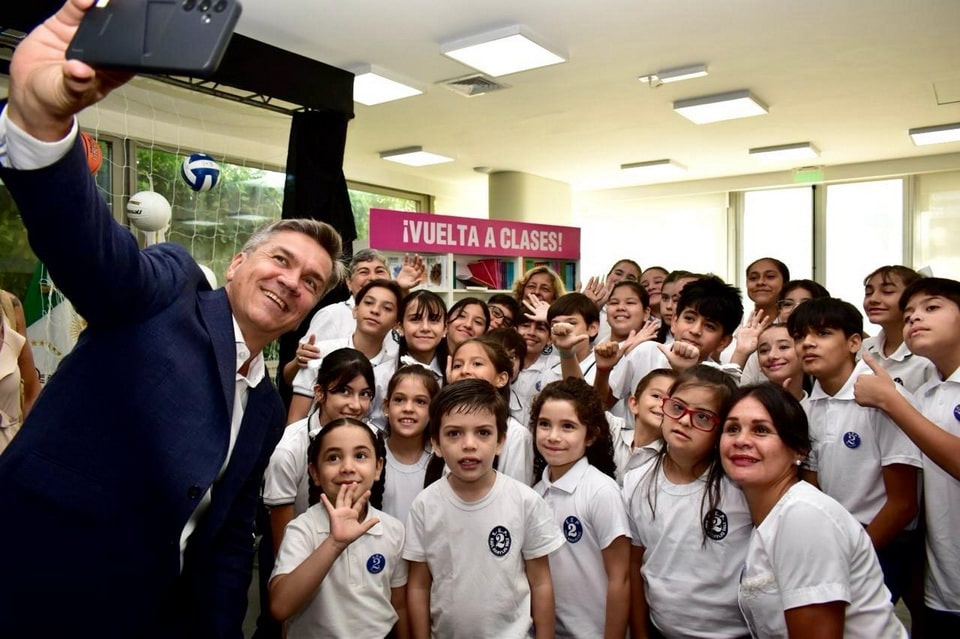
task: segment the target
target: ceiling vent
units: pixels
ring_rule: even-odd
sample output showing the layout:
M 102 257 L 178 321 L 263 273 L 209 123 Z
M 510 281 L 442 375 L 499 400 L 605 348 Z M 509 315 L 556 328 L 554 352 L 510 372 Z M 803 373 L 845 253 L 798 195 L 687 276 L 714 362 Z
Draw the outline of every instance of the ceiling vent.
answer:
M 509 88 L 509 85 L 499 83 L 490 77 L 481 73 L 477 73 L 439 82 L 440 85 L 454 92 L 467 97 L 473 97 Z

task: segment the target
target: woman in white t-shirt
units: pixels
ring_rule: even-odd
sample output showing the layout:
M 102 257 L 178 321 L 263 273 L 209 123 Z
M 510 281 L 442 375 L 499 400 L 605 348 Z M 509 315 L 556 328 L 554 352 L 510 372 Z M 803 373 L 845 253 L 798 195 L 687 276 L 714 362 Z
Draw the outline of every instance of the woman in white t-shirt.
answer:
M 837 637 L 872 639 L 907 638 L 907 632 L 895 615 L 871 541 L 862 526 L 838 502 L 798 478 L 798 468 L 811 446 L 806 416 L 798 401 L 784 389 L 770 384 L 741 387 L 726 418 L 720 441 L 720 456 L 725 473 L 742 488 L 755 526 L 740 581 L 739 602 L 752 636 L 760 638 Z

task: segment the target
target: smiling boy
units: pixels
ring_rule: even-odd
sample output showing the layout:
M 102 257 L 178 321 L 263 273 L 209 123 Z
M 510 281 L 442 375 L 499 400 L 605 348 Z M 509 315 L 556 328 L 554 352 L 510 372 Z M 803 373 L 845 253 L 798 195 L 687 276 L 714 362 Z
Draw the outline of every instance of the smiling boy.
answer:
M 407 524 L 407 537 L 403 555 L 410 563 L 408 583 L 408 607 L 414 639 L 434 637 L 525 637 L 534 626 L 537 638 L 553 636 L 555 620 L 553 589 L 547 556 L 565 544 L 548 506 L 532 489 L 493 469 L 494 458 L 501 450 L 507 432 L 507 405 L 501 394 L 488 382 L 477 379 L 464 379 L 445 386 L 431 404 L 429 424 L 433 448 L 450 470 L 449 474 L 423 490 L 413 502 Z

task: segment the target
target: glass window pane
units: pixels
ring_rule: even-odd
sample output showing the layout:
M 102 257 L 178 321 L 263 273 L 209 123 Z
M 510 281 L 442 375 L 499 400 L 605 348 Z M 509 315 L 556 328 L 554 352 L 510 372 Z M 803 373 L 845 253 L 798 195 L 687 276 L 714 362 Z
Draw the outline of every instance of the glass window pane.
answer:
M 737 283 L 745 290 L 745 270 L 747 265 L 760 257 L 773 257 L 787 264 L 792 279 L 810 279 L 813 271 L 813 189 L 809 187 L 744 192 L 743 214 L 741 224 L 741 272 L 737 274 Z
M 357 239 L 364 240 L 369 240 L 369 212 L 371 208 L 389 209 L 407 212 L 427 212 L 427 207 L 425 203 L 426 196 L 415 196 L 405 197 L 401 195 L 383 193 L 357 188 L 350 188 L 348 191 L 357 232 Z
M 960 278 L 960 253 L 957 249 L 957 238 L 960 238 L 960 172 L 951 172 L 922 175 L 918 177 L 918 210 L 915 226 L 916 243 L 915 248 L 914 263 L 917 268 L 929 266 L 935 276 L 955 279 Z
M 832 295 L 848 301 L 862 311 L 863 278 L 878 267 L 890 264 L 901 264 L 903 260 L 903 179 L 887 180 L 845 184 L 827 185 L 826 193 L 826 286 Z

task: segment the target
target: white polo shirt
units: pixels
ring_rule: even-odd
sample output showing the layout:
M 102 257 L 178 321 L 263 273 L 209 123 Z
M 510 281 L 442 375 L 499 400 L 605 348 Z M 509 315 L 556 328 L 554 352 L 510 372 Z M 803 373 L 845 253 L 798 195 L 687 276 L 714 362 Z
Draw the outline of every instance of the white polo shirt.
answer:
M 935 366 L 930 360 L 922 356 L 912 354 L 904 341 L 888 358 L 884 354 L 885 334 L 882 328 L 877 335 L 863 340 L 860 353 L 868 352 L 903 388 L 912 393 L 931 380 L 939 380 Z
M 843 637 L 851 639 L 907 639 L 907 632 L 895 614 L 872 543 L 862 526 L 837 502 L 802 480 L 795 484 L 784 494 L 751 536 L 745 564 L 740 581 L 739 602 L 752 636 L 761 639 L 779 639 L 788 636 L 784 610 L 841 600 L 846 603 Z
M 605 415 L 609 426 L 616 472 L 617 483 L 622 487 L 624 475 L 629 471 L 640 466 L 645 462 L 658 454 L 663 443 L 661 438 L 651 443 L 636 449 L 633 448 L 633 441 L 635 432 L 633 428 L 627 428 L 628 422 L 607 411 Z
M 923 479 L 925 506 L 927 571 L 925 577 L 925 605 L 933 609 L 960 614 L 960 517 L 960 482 L 924 455 L 923 460 Z M 938 379 L 933 380 L 918 390 L 916 395 L 920 411 L 931 421 L 955 436 L 960 437 L 960 368 L 942 382 Z
M 291 424 L 285 428 L 281 439 L 271 456 L 264 475 L 263 500 L 265 505 L 272 507 L 294 504 L 294 515 L 299 515 L 309 508 L 308 450 L 311 436 L 320 430 L 319 416 L 316 411 L 308 417 Z
M 352 294 L 347 300 L 324 307 L 315 313 L 304 336 L 300 339 L 300 343 L 306 343 L 311 335 L 316 335 L 316 341 L 322 341 L 350 337 L 356 329 L 356 321 L 353 315 L 355 304 Z M 392 330 L 384 337 L 384 347 L 390 355 L 396 355 L 398 348 L 399 336 Z
M 313 397 L 318 372 L 326 355 L 344 348 L 355 348 L 352 335 L 346 338 L 341 338 L 318 342 L 314 345 L 320 349 L 321 357 L 309 361 L 306 367 L 299 369 L 292 383 L 293 390 L 296 394 Z M 369 360 L 374 369 L 388 362 L 396 361 L 391 359 L 386 349 L 382 348 L 379 353 Z
M 592 348 L 584 360 L 579 362 L 579 367 L 584 379 L 588 384 L 593 385 L 596 373 L 596 366 L 595 357 Z M 562 365 L 559 357 L 543 375 L 543 386 L 553 382 L 563 379 Z
M 500 472 L 513 478 L 527 486 L 531 486 L 534 482 L 533 471 L 534 464 L 533 437 L 529 428 L 521 424 L 512 417 L 508 417 L 508 423 L 507 434 L 499 457 L 498 468 Z
M 530 591 L 523 561 L 546 556 L 564 545 L 564 540 L 555 524 L 549 507 L 531 488 L 497 472 L 495 483 L 485 497 L 473 502 L 462 501 L 455 493 L 447 480 L 441 479 L 423 490 L 414 500 L 408 521 L 404 559 L 426 563 L 432 577 L 430 597 L 431 635 L 447 639 L 474 639 L 479 636 L 495 638 L 525 638 L 532 625 Z
M 418 460 L 412 464 L 404 464 L 397 459 L 387 444 L 386 449 L 385 478 L 382 510 L 402 521 L 406 522 L 413 499 L 423 490 L 427 466 L 431 457 L 431 450 L 424 450 Z
M 385 637 L 399 618 L 391 602 L 391 589 L 403 587 L 407 581 L 407 562 L 401 558 L 405 535 L 404 526 L 396 519 L 368 505 L 367 519 L 379 516 L 380 522 L 356 540 L 336 559 L 311 600 L 285 624 L 287 639 L 312 639 L 316 637 Z M 318 503 L 287 525 L 271 577 L 290 573 L 312 554 L 330 534 L 329 518 L 324 504 Z M 364 634 L 358 634 L 361 627 Z
M 511 390 L 516 396 L 519 401 L 519 410 L 515 410 L 511 405 L 511 416 L 522 424 L 529 424 L 531 408 L 534 400 L 546 384 L 543 377 L 559 359 L 555 349 L 552 345 L 548 345 L 530 367 L 522 368 L 517 378 L 511 385 Z
M 686 637 L 709 637 L 726 638 L 744 636 L 748 631 L 737 601 L 739 579 L 753 526 L 743 493 L 726 479 L 722 479 L 720 503 L 715 511 L 701 515 L 702 498 L 707 486 L 706 475 L 688 484 L 675 484 L 667 478 L 656 458 L 627 473 L 624 479 L 624 492 L 632 534 L 632 545 L 645 547 L 641 572 L 651 621 L 667 639 Z M 652 493 L 656 510 L 651 510 L 647 479 L 653 476 Z M 704 541 L 704 525 L 708 535 Z
M 629 523 L 620 490 L 615 481 L 595 468 L 583 457 L 555 483 L 549 481 L 549 468 L 545 468 L 541 479 L 534 488 L 552 509 L 555 524 L 567 542 L 549 557 L 555 599 L 556 617 L 556 636 L 573 638 L 602 637 L 604 633 L 607 592 L 608 586 L 602 552 L 619 537 L 630 537 Z
M 869 524 L 886 502 L 887 497 L 882 474 L 882 467 L 895 464 L 904 464 L 920 468 L 922 464 L 920 452 L 887 415 L 878 409 L 862 407 L 855 402 L 853 390 L 858 375 L 872 373 L 866 363 L 860 361 L 842 388 L 833 396 L 828 395 L 817 381 L 808 397 L 801 402 L 808 418 L 813 447 L 805 463 L 806 467 L 817 472 L 820 488 L 843 505 L 861 524 Z M 898 387 L 899 391 L 913 401 L 907 393 Z
M 638 345 L 620 360 L 609 373 L 609 386 L 613 396 L 619 399 L 610 412 L 625 420 L 629 420 L 631 416 L 627 402 L 629 397 L 633 395 L 640 380 L 652 370 L 671 367 L 668 358 L 660 351 L 658 342 L 648 341 Z

